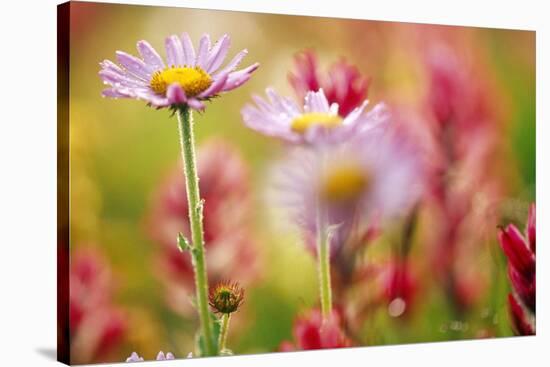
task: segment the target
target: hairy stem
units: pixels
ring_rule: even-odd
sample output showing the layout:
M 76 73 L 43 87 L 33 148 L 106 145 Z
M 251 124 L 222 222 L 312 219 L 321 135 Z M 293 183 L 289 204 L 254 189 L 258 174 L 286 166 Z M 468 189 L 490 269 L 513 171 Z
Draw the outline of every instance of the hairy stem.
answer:
M 320 288 L 321 308 L 323 320 L 327 320 L 332 311 L 332 297 L 331 286 L 330 263 L 330 251 L 329 247 L 330 245 L 328 235 L 326 219 L 326 215 L 322 207 L 319 204 L 317 211 L 317 243 L 318 265 L 319 280 Z
M 231 314 L 223 314 L 222 319 L 221 329 L 219 337 L 219 344 L 218 342 L 220 352 L 226 349 L 226 345 L 229 327 L 230 322 Z
M 186 188 L 189 211 L 189 217 L 192 247 L 191 251 L 194 273 L 197 303 L 201 327 L 201 332 L 204 339 L 205 353 L 208 357 L 216 354 L 215 348 L 212 338 L 212 330 L 211 319 L 209 315 L 207 294 L 208 290 L 208 285 L 203 234 L 203 203 L 200 198 L 199 185 L 199 180 L 196 167 L 195 148 L 193 129 L 193 118 L 191 109 L 186 106 L 176 110 L 178 122 Z

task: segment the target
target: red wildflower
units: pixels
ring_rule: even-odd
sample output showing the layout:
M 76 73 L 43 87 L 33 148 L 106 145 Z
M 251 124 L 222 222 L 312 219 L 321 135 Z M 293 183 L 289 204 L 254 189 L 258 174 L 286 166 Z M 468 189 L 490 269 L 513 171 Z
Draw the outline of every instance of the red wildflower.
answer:
M 71 363 L 88 363 L 103 360 L 108 353 L 121 343 L 127 327 L 125 316 L 119 308 L 113 305 L 112 298 L 112 287 L 113 281 L 110 271 L 109 266 L 98 252 L 91 250 L 75 250 L 72 254 L 70 272 L 70 323 L 71 345 Z
M 323 74 L 319 72 L 316 54 L 311 50 L 305 50 L 295 56 L 296 71 L 288 74 L 289 81 L 299 98 L 303 99 L 308 91 L 317 91 L 322 87 L 329 103 L 337 103 L 339 106 L 339 114 L 345 116 L 362 103 L 366 99 L 369 83 L 369 79 L 361 75 L 357 68 L 342 59 L 332 64 L 329 68 L 327 72 Z
M 295 342 L 294 344 L 288 341 L 284 341 L 280 346 L 280 351 L 305 350 L 328 349 L 335 348 L 342 348 L 351 346 L 351 341 L 344 335 L 342 321 L 340 314 L 334 311 L 328 320 L 323 323 L 321 312 L 317 308 L 309 311 L 295 320 L 293 330 L 293 334 Z

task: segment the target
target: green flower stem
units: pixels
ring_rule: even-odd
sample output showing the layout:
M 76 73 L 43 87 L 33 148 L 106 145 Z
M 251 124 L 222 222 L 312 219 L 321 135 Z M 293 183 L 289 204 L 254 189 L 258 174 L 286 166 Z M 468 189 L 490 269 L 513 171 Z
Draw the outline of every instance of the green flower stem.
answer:
M 193 265 L 196 290 L 197 306 L 199 314 L 202 335 L 204 339 L 205 353 L 208 356 L 216 355 L 216 351 L 213 343 L 211 319 L 209 315 L 207 294 L 208 290 L 208 285 L 203 234 L 203 203 L 200 197 L 199 186 L 199 182 L 196 165 L 194 136 L 193 131 L 193 118 L 191 109 L 187 106 L 176 109 L 177 115 L 186 186 L 188 204 L 192 246 L 191 251 Z
M 230 322 L 231 314 L 223 314 L 222 317 L 221 331 L 220 332 L 218 346 L 219 344 L 219 352 L 221 352 L 226 349 L 226 345 L 229 327 Z
M 332 312 L 332 298 L 331 285 L 330 262 L 329 236 L 326 223 L 326 215 L 321 205 L 319 205 L 317 211 L 317 243 L 318 265 L 319 280 L 320 288 L 321 308 L 323 320 L 327 320 Z

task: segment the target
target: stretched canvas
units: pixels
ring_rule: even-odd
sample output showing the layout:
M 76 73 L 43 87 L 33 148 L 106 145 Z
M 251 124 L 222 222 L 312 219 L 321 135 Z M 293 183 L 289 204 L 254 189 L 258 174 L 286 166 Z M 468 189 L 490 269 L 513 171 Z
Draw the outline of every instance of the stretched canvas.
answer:
M 68 364 L 162 360 L 532 335 L 536 333 L 535 114 L 535 32 L 529 31 L 163 7 L 81 2 L 68 2 L 58 6 L 58 360 Z

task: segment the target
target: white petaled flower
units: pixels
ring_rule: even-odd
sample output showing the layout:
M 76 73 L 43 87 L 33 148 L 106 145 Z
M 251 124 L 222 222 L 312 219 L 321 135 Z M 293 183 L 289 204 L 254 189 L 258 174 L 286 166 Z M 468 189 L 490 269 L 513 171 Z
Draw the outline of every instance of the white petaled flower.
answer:
M 280 95 L 271 88 L 266 89 L 267 100 L 257 95 L 252 96 L 255 103 L 246 105 L 241 112 L 244 123 L 250 128 L 268 136 L 276 137 L 291 143 L 306 144 L 329 143 L 336 143 L 344 141 L 358 134 L 378 127 L 387 123 L 389 115 L 384 104 L 378 104 L 370 112 L 365 112 L 368 103 L 367 99 L 344 118 L 338 114 L 338 104 L 334 103 L 330 105 L 322 89 L 308 92 L 305 97 L 303 107 L 299 106 L 294 100 Z
M 144 361 L 143 357 L 140 357 L 136 352 L 132 352 L 132 353 L 126 360 L 126 362 L 140 362 Z
M 159 352 L 156 357 L 157 362 L 158 361 L 167 360 L 174 360 L 175 356 L 171 353 L 169 352 L 165 354 L 163 351 L 159 351 Z M 143 357 L 140 357 L 136 352 L 132 352 L 132 354 L 126 360 L 126 362 L 142 362 L 144 361 Z
M 180 106 L 185 105 L 197 110 L 203 110 L 205 106 L 204 102 L 222 93 L 237 88 L 250 79 L 252 73 L 258 68 L 259 64 L 255 63 L 241 70 L 235 70 L 246 54 L 247 50 L 240 51 L 225 67 L 221 67 L 227 55 L 230 45 L 230 39 L 228 35 L 223 35 L 212 47 L 210 37 L 207 33 L 201 37 L 197 51 L 194 47 L 188 34 L 184 32 L 181 37 L 174 35 L 167 37 L 165 41 L 166 57 L 166 62 L 152 46 L 146 41 L 142 40 L 137 43 L 137 49 L 141 58 L 136 57 L 122 51 L 115 52 L 118 65 L 108 59 L 100 63 L 101 69 L 99 74 L 104 83 L 111 86 L 103 91 L 103 96 L 114 98 L 126 98 L 141 99 L 158 108 Z
M 168 352 L 167 351 L 166 356 L 163 351 L 159 351 L 156 358 L 157 361 L 164 360 L 173 360 L 175 359 L 174 355 L 170 352 Z

